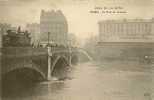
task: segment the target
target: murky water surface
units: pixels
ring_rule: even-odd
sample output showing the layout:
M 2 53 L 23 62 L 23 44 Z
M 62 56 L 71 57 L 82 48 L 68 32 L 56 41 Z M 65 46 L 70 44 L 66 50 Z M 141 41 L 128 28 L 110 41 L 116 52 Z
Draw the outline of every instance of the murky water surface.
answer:
M 154 75 L 154 71 L 152 71 L 151 66 L 152 65 L 142 65 L 134 63 L 122 62 L 114 62 L 110 63 L 110 62 L 103 63 L 89 62 L 90 63 L 86 63 L 75 65 L 77 66 L 72 66 L 68 77 L 64 79 L 58 80 L 54 77 L 51 81 L 45 82 L 41 82 L 27 88 L 17 89 L 18 85 L 14 86 L 14 90 L 12 91 L 7 91 L 7 95 L 3 96 L 3 100 L 153 100 L 153 89 L 154 81 L 153 83 Z

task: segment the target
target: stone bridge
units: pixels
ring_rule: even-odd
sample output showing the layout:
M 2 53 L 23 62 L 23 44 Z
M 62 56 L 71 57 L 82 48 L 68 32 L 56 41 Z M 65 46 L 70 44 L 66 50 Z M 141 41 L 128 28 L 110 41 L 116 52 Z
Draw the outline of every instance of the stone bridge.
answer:
M 1 61 L 2 65 L 1 69 L 2 75 L 2 80 L 4 77 L 4 79 L 11 76 L 12 77 L 14 74 L 14 78 L 10 78 L 12 80 L 17 80 L 15 79 L 21 76 L 25 76 L 23 77 L 23 80 L 30 79 L 38 81 L 42 80 L 46 80 L 50 79 L 51 76 L 56 76 L 62 73 L 67 69 L 73 64 L 76 64 L 77 60 L 78 62 L 78 58 L 77 54 L 78 50 L 77 48 L 55 47 L 41 48 L 23 47 L 6 47 L 2 48 L 2 57 Z

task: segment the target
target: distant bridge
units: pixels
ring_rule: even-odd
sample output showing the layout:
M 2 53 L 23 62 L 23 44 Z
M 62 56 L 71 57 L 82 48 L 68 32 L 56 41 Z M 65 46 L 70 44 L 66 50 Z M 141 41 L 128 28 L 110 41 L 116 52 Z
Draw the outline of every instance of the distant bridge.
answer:
M 10 75 L 11 77 L 12 73 L 15 73 L 16 76 L 15 77 L 21 76 L 23 75 L 27 77 L 25 78 L 30 78 L 34 80 L 47 80 L 51 78 L 49 77 L 59 74 L 73 64 L 77 63 L 78 59 L 78 53 L 81 51 L 77 48 L 61 47 L 55 47 L 41 48 L 23 47 L 6 47 L 2 48 L 2 61 L 1 59 L 2 65 L 1 71 L 2 73 L 2 78 L 4 78 Z M 15 80 L 17 79 L 13 78 L 11 78 Z

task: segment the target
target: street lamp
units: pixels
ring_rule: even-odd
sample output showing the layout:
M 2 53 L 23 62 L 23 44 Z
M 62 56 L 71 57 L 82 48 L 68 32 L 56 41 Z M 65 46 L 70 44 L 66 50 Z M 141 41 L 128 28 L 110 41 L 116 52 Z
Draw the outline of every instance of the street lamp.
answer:
M 48 45 L 49 47 L 50 37 L 50 32 L 48 32 Z
M 49 46 L 50 38 L 50 32 L 48 32 L 48 47 L 47 45 L 48 51 L 48 72 L 47 79 L 50 80 L 51 76 L 51 47 Z

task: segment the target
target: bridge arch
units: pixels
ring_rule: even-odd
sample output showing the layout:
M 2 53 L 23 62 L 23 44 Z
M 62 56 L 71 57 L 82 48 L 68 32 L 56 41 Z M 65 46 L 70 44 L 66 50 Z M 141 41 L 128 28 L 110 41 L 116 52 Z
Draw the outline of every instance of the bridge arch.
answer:
M 6 95 L 10 95 L 8 93 L 12 94 L 13 93 L 17 93 L 15 92 L 20 91 L 25 90 L 25 91 L 29 89 L 35 85 L 36 85 L 36 83 L 45 79 L 45 77 L 44 73 L 43 73 L 36 68 L 26 67 L 20 67 L 12 69 L 7 72 L 3 74 L 2 79 L 2 85 L 1 83 L 2 87 L 3 95 L 8 96 Z
M 46 77 L 46 75 L 40 70 L 35 66 L 31 67 L 33 66 L 23 66 L 21 67 L 13 67 L 7 71 L 2 75 L 2 80 L 9 81 L 17 81 L 21 79 L 21 81 L 24 81 L 22 82 L 27 81 L 31 81 L 31 82 L 44 80 Z
M 93 59 L 84 49 L 78 48 L 77 50 L 73 50 L 72 55 L 72 61 L 71 62 L 73 62 L 73 60 L 75 60 L 75 59 L 79 62 L 93 61 Z M 76 58 L 74 59 L 74 57 L 77 56 L 77 60 Z
M 63 56 L 57 56 L 55 60 L 54 59 L 51 69 L 51 73 L 52 71 L 51 76 L 62 77 L 63 77 L 68 68 L 69 64 L 69 61 L 67 57 Z

